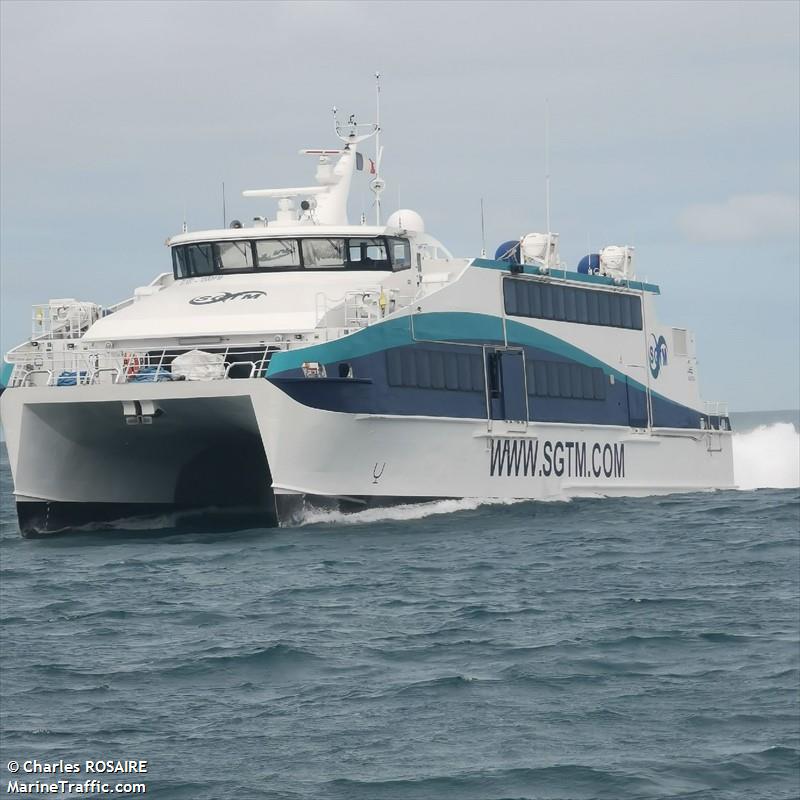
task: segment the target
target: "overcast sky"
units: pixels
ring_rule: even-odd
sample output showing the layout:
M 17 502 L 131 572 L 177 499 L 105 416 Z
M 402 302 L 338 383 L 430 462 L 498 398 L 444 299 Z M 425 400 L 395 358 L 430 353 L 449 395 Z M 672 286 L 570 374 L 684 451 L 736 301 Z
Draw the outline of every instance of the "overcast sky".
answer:
M 408 206 L 422 213 L 429 230 L 460 256 L 480 253 L 480 197 L 485 198 L 487 247 L 544 228 L 544 106 L 549 99 L 551 123 L 552 219 L 568 264 L 608 243 L 635 245 L 638 274 L 662 285 L 662 321 L 697 331 L 702 394 L 706 399 L 727 399 L 734 410 L 799 407 L 799 354 L 800 18 L 798 2 L 633 3 L 327 2 L 323 3 L 147 2 L 47 3 L 0 1 L 0 263 L 2 283 L 2 350 L 28 337 L 31 303 L 69 296 L 111 304 L 170 267 L 164 238 L 179 231 L 185 208 L 190 230 L 221 225 L 220 182 L 226 183 L 229 216 L 275 215 L 269 202 L 241 199 L 242 189 L 309 184 L 314 165 L 296 149 L 332 145 L 331 105 L 367 121 L 374 117 L 373 72 L 383 73 L 382 109 L 386 211 Z M 370 208 L 371 195 L 362 180 L 352 191 L 351 219 Z

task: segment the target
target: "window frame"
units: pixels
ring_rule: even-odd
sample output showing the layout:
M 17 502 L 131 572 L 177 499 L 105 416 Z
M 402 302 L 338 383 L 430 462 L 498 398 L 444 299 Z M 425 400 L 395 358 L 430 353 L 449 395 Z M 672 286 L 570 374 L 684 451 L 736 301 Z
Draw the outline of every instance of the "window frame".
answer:
M 277 273 L 281 272 L 327 272 L 345 270 L 364 272 L 384 272 L 401 271 L 411 268 L 411 245 L 409 240 L 402 237 L 378 236 L 298 236 L 243 238 L 189 242 L 172 245 L 171 251 L 174 280 L 217 275 Z M 302 242 L 310 239 L 327 239 L 342 240 L 344 244 L 344 263 L 340 266 L 321 267 L 315 266 L 306 266 Z M 258 265 L 257 241 L 292 241 L 296 243 L 300 262 L 298 266 L 262 267 Z M 253 267 L 237 269 L 218 269 L 219 244 L 249 242 Z M 353 262 L 350 258 L 350 241 L 367 242 L 371 240 L 383 247 L 387 257 L 383 265 L 365 270 L 361 262 Z M 206 246 L 211 247 L 212 273 L 196 273 L 191 262 L 186 258 L 188 247 Z M 404 243 L 408 257 L 408 265 L 396 267 L 392 247 L 399 242 Z M 187 274 L 179 275 L 179 263 L 187 269 Z

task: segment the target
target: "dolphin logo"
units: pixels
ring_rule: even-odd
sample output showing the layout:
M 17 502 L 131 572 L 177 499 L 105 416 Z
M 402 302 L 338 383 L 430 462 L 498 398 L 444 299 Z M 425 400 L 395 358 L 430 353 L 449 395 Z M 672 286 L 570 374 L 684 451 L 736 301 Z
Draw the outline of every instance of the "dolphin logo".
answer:
M 656 338 L 655 334 L 651 334 L 649 348 L 649 366 L 651 374 L 654 379 L 658 378 L 662 367 L 666 366 L 668 362 L 667 346 L 665 338 L 663 335 Z

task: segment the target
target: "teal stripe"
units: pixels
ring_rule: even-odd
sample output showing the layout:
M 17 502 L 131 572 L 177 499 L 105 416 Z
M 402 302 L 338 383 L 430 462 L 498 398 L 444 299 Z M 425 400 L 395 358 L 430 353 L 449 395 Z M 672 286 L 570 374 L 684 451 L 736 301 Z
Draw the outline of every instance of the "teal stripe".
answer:
M 412 317 L 408 316 L 372 325 L 353 334 L 334 341 L 275 353 L 270 360 L 267 377 L 272 377 L 283 372 L 301 367 L 304 362 L 314 361 L 328 363 L 360 357 L 391 348 L 411 344 L 416 340 L 502 342 L 504 338 L 501 318 L 482 314 L 463 312 L 438 312 L 413 316 L 413 336 L 411 331 Z
M 605 276 L 588 274 L 557 269 L 552 269 L 547 273 L 541 273 L 538 267 L 523 265 L 522 270 L 524 274 L 533 275 L 547 274 L 551 277 L 561 279 L 598 285 L 619 286 L 639 291 L 645 291 L 656 294 L 660 294 L 660 289 L 658 285 L 636 281 L 627 281 L 617 284 L 612 278 Z M 510 266 L 508 262 L 477 258 L 472 261 L 472 266 L 484 269 L 491 269 L 510 272 Z
M 464 312 L 436 312 L 413 316 L 413 329 L 416 340 L 451 341 L 464 341 L 469 340 L 483 342 L 504 342 L 503 324 L 502 318 L 484 314 Z
M 267 376 L 271 377 L 285 371 L 300 368 L 304 362 L 312 362 L 329 363 L 367 355 L 383 350 L 408 344 L 412 341 L 410 329 L 410 317 L 406 316 L 373 325 L 337 340 L 275 353 L 270 360 Z
M 13 372 L 14 365 L 9 363 L 3 363 L 2 368 L 0 371 L 0 386 L 5 387 L 9 385 L 12 372 Z
M 327 364 L 373 354 L 389 348 L 412 344 L 416 340 L 427 340 L 441 342 L 500 343 L 504 341 L 502 317 L 464 312 L 437 312 L 413 316 L 414 338 L 411 333 L 411 316 L 372 325 L 356 333 L 331 342 L 275 353 L 270 360 L 267 377 L 271 378 L 286 371 L 300 368 L 304 362 L 313 361 Z M 615 380 L 629 380 L 632 385 L 642 390 L 646 387 L 610 365 L 562 339 L 531 326 L 511 320 L 506 321 L 509 345 L 525 345 L 538 348 L 592 367 L 600 367 L 606 374 L 615 376 Z

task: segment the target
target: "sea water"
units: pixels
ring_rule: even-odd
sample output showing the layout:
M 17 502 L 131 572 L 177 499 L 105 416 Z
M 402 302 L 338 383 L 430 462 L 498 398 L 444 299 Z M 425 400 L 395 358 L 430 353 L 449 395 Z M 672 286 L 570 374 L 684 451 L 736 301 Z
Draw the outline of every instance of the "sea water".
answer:
M 317 514 L 298 527 L 211 535 L 95 532 L 43 540 L 22 540 L 16 529 L 7 460 L 0 464 L 3 497 L 0 596 L 0 792 L 13 784 L 67 780 L 102 798 L 95 785 L 143 785 L 158 800 L 296 799 L 419 800 L 698 798 L 794 799 L 800 795 L 800 533 L 797 420 L 740 417 L 733 445 L 739 490 L 645 498 L 503 503 L 450 501 L 349 515 Z M 97 761 L 146 761 L 145 772 L 97 773 Z M 62 771 L 44 775 L 42 764 Z

